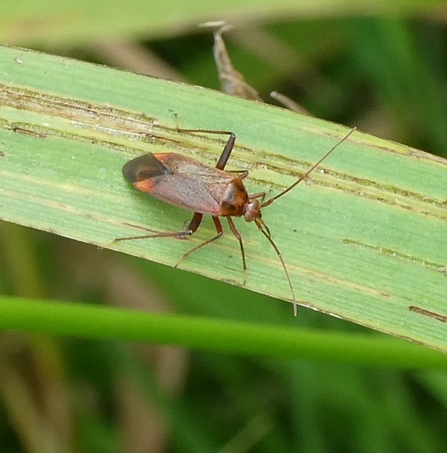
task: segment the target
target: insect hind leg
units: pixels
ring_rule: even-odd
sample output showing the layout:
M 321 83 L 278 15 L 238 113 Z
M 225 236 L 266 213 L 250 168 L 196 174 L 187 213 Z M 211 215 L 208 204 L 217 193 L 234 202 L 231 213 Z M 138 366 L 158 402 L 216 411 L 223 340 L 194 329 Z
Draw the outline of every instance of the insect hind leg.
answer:
M 115 239 L 105 246 L 105 248 L 108 248 L 114 244 L 120 242 L 132 240 L 146 239 L 157 238 L 167 238 L 171 237 L 176 238 L 184 238 L 192 235 L 197 230 L 200 225 L 203 215 L 204 214 L 199 213 L 195 213 L 187 229 L 179 232 L 161 232 L 155 233 L 148 235 L 144 235 L 128 237 L 123 237 Z
M 223 130 L 218 130 L 196 129 L 188 129 L 180 128 L 178 124 L 178 118 L 175 114 L 176 122 L 176 127 L 178 132 L 191 133 L 213 134 L 220 135 L 227 135 L 229 136 L 223 150 L 221 155 L 216 165 L 216 168 L 223 170 L 226 165 L 234 147 L 236 139 L 236 136 L 234 132 Z

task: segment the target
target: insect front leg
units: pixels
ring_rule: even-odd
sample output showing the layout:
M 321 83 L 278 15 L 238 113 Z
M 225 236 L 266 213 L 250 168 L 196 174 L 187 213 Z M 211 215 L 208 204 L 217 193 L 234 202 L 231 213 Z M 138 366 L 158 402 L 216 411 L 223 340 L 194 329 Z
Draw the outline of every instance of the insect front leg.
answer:
M 266 194 L 265 192 L 260 192 L 249 196 L 249 199 L 252 200 L 256 199 L 260 199 L 261 206 L 265 198 Z

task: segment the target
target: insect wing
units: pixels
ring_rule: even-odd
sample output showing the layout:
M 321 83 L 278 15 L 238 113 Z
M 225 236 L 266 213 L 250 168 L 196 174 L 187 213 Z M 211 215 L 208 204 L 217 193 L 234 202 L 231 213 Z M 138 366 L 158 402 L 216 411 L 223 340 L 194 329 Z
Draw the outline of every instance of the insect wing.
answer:
M 195 212 L 216 216 L 220 214 L 220 201 L 225 190 L 233 176 L 220 170 L 205 165 L 193 159 L 174 153 L 142 155 L 123 166 L 123 174 L 127 180 L 133 183 L 136 188 L 172 205 L 177 206 Z

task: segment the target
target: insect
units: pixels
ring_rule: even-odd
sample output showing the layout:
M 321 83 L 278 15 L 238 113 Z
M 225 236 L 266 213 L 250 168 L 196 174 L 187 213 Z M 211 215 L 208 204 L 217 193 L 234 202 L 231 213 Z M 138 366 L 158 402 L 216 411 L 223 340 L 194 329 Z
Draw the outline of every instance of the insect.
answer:
M 254 222 L 260 231 L 267 239 L 275 251 L 283 267 L 292 296 L 294 312 L 297 316 L 297 306 L 295 293 L 287 267 L 279 249 L 273 240 L 269 230 L 262 219 L 261 209 L 268 206 L 298 185 L 344 141 L 351 135 L 354 129 L 337 143 L 305 173 L 298 178 L 294 183 L 277 195 L 265 201 L 266 192 L 249 195 L 243 182 L 250 172 L 244 171 L 237 173 L 224 170 L 235 144 L 236 136 L 233 132 L 226 131 L 191 129 L 179 129 L 180 132 L 221 134 L 229 136 L 215 169 L 196 160 L 177 153 L 151 153 L 140 156 L 126 163 L 122 170 L 123 176 L 139 190 L 149 194 L 164 202 L 194 212 L 193 217 L 186 229 L 179 232 L 160 232 L 148 235 L 117 238 L 112 243 L 129 240 L 168 237 L 182 238 L 194 234 L 200 225 L 204 215 L 211 215 L 217 234 L 186 252 L 177 263 L 177 267 L 182 260 L 199 249 L 219 239 L 224 233 L 219 217 L 225 217 L 240 246 L 245 284 L 247 267 L 242 237 L 234 224 L 233 217 L 243 217 L 248 222 Z

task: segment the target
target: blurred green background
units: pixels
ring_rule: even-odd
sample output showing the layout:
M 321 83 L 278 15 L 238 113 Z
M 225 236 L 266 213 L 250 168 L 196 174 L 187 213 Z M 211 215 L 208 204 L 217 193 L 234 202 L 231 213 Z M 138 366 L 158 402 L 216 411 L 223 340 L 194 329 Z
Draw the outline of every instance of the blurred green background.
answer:
M 3 332 L 0 337 L 0 452 L 260 452 L 383 452 L 442 452 L 447 444 L 447 373 L 429 370 L 415 372 L 344 365 L 342 358 L 327 362 L 239 357 L 147 345 L 135 345 Z M 234 66 L 267 102 L 272 89 L 285 94 L 314 115 L 447 157 L 447 70 L 446 6 L 441 2 L 391 2 L 385 6 L 358 1 L 273 2 L 173 1 L 159 3 L 134 0 L 119 3 L 108 0 L 93 2 L 22 1 L 18 4 L 5 0 L 0 6 L 0 42 L 20 46 L 217 89 L 220 85 L 212 53 L 213 33 L 196 27 L 199 22 L 225 19 L 237 27 L 224 35 Z M 2 222 L 0 226 L 0 293 L 24 297 L 108 304 L 152 311 L 171 311 L 259 323 L 367 334 L 366 329 L 303 308 L 294 320 L 290 305 L 198 276 Z

